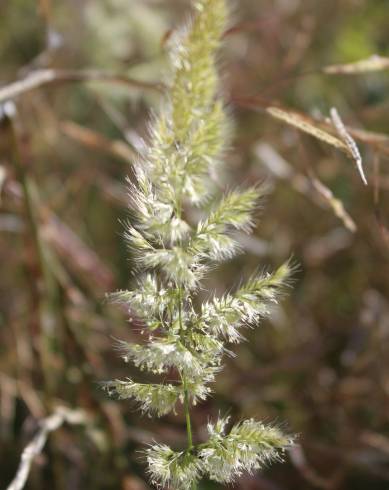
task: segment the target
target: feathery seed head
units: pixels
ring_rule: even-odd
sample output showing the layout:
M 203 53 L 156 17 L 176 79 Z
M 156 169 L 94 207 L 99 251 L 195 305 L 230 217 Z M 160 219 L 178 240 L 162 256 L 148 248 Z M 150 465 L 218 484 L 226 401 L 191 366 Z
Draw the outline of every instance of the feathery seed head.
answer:
M 183 403 L 187 421 L 189 417 L 189 406 L 206 399 L 211 392 L 210 385 L 220 370 L 226 342 L 235 343 L 242 341 L 242 327 L 248 324 L 252 326 L 268 314 L 282 292 L 290 274 L 291 266 L 287 263 L 271 274 L 256 274 L 234 292 L 215 297 L 196 308 L 194 299 L 204 276 L 215 263 L 232 258 L 240 250 L 233 234 L 237 230 L 249 233 L 254 225 L 254 218 L 262 192 L 258 187 L 233 190 L 216 200 L 212 178 L 220 165 L 228 139 L 229 121 L 223 103 L 218 96 L 219 79 L 216 67 L 217 51 L 227 24 L 228 12 L 226 0 L 194 0 L 193 4 L 196 15 L 186 27 L 172 37 L 171 68 L 168 93 L 159 115 L 154 116 L 151 124 L 149 141 L 134 164 L 133 178 L 128 180 L 131 219 L 125 228 L 125 236 L 137 270 L 142 273 L 134 289 L 113 294 L 111 299 L 126 305 L 143 325 L 148 338 L 143 344 L 119 341 L 118 347 L 125 361 L 153 374 L 172 374 L 179 382 L 139 383 L 130 379 L 109 381 L 103 385 L 108 393 L 121 399 L 133 399 L 141 410 L 151 415 L 162 416 L 175 410 L 178 403 Z M 237 424 L 227 431 L 229 418 L 222 418 L 208 425 L 209 438 L 207 442 L 193 446 L 192 438 L 188 436 L 188 450 L 176 451 L 163 444 L 155 444 L 145 451 L 151 480 L 156 486 L 182 490 L 190 488 L 201 478 L 206 476 L 218 482 L 230 483 L 244 472 L 250 472 L 279 457 L 291 441 L 276 428 L 250 419 Z M 206 217 L 196 224 L 188 220 L 187 208 L 192 205 L 202 207 Z M 210 195 L 215 202 L 209 211 Z

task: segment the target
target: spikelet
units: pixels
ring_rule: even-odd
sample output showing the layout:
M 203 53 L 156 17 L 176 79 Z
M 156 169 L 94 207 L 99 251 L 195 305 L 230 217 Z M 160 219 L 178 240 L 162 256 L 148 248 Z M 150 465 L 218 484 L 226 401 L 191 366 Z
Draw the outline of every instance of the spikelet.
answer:
M 210 478 L 220 483 L 228 484 L 233 482 L 239 476 L 245 473 L 250 473 L 261 468 L 274 461 L 282 460 L 282 456 L 286 448 L 293 444 L 293 440 L 283 435 L 278 428 L 263 424 L 252 419 L 245 420 L 234 425 L 229 432 L 225 431 L 230 418 L 218 419 L 215 424 L 209 423 L 208 430 L 210 437 L 207 443 L 202 446 L 199 455 Z

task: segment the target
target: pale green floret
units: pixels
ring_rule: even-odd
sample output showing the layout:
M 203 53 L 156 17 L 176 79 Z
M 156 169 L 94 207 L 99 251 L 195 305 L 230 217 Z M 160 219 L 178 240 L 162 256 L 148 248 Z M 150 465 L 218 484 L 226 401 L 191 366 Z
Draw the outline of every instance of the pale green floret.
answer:
M 155 192 L 151 183 L 141 169 L 138 168 L 136 172 L 136 185 L 129 181 L 129 192 L 131 208 L 134 219 L 134 226 L 146 236 L 150 240 L 156 240 L 160 243 L 173 244 L 182 239 L 190 233 L 190 226 L 183 220 L 174 215 L 174 205 L 170 202 L 162 202 Z
M 142 259 L 145 253 L 153 253 L 155 249 L 150 242 L 146 239 L 142 233 L 129 224 L 127 224 L 125 231 L 124 236 L 132 252 L 136 252 L 138 257 L 136 258 Z
M 162 444 L 155 444 L 146 451 L 146 457 L 149 469 L 149 473 L 151 478 L 151 482 L 157 486 L 168 487 L 174 490 L 189 490 L 195 482 L 199 480 L 201 473 L 201 462 L 196 456 L 184 451 L 180 452 L 176 452 L 166 445 Z
M 250 231 L 253 225 L 253 215 L 258 205 L 259 200 L 262 195 L 261 190 L 255 187 L 240 191 L 232 191 L 225 195 L 218 206 L 209 216 L 206 221 L 207 224 L 219 224 L 225 226 L 225 227 L 230 226 L 236 229 L 248 232 Z
M 193 204 L 200 205 L 205 201 L 211 189 L 208 178 L 210 171 L 216 167 L 223 152 L 228 126 L 222 103 L 218 101 L 209 110 L 206 117 L 197 119 L 196 123 L 190 129 L 183 140 L 174 139 L 174 129 L 169 127 L 165 119 L 156 121 L 151 129 L 152 137 L 152 144 L 149 150 L 146 164 L 152 173 L 153 183 L 158 191 L 158 197 L 162 200 L 161 205 L 171 205 L 177 209 L 182 194 Z
M 208 442 L 203 445 L 199 455 L 203 462 L 205 470 L 211 479 L 221 483 L 231 483 L 245 472 L 251 473 L 276 460 L 281 460 L 282 453 L 293 443 L 292 439 L 285 436 L 277 428 L 265 425 L 252 419 L 246 420 L 233 426 L 228 434 L 224 433 L 229 418 L 219 420 L 216 424 L 208 424 L 208 429 L 210 436 Z
M 181 394 L 179 387 L 169 384 L 148 384 L 136 383 L 131 380 L 115 380 L 105 384 L 104 387 L 111 396 L 115 395 L 120 399 L 127 399 L 131 398 L 136 401 L 143 412 L 153 413 L 158 416 L 162 416 L 174 410 L 174 408 Z
M 220 335 L 231 342 L 238 342 L 243 339 L 239 329 L 246 323 L 252 324 L 265 317 L 271 313 L 271 306 L 277 303 L 278 299 L 282 294 L 284 290 L 291 273 L 291 268 L 288 262 L 284 264 L 272 274 L 268 273 L 260 275 L 255 275 L 245 284 L 233 294 L 226 294 L 220 298 L 215 297 L 210 301 L 202 304 L 202 313 L 198 320 L 198 327 L 212 335 Z
M 224 0 L 204 0 L 193 4 L 196 9 L 202 11 L 186 29 L 173 36 L 171 56 L 173 70 L 169 94 L 160 116 L 152 124 L 150 145 L 145 160 L 151 179 L 158 190 L 159 196 L 163 203 L 172 203 L 178 213 L 183 194 L 191 203 L 198 204 L 203 202 L 208 192 L 208 181 L 209 169 L 216 164 L 224 148 L 225 136 L 228 125 L 221 101 L 214 101 L 219 82 L 215 66 L 216 51 L 220 44 L 220 39 L 226 25 L 227 11 Z
M 191 127 L 192 123 L 205 115 L 213 101 L 214 96 L 219 84 L 219 80 L 215 65 L 216 53 L 220 45 L 222 35 L 227 25 L 228 12 L 224 0 L 203 0 L 194 3 L 194 8 L 198 10 L 198 14 L 186 31 L 172 39 L 174 46 L 170 55 L 175 72 L 170 93 L 172 102 L 173 110 L 172 118 L 178 139 L 182 139 Z
M 174 292 L 164 287 L 158 283 L 156 276 L 147 273 L 138 284 L 138 288 L 131 291 L 126 290 L 116 292 L 110 295 L 110 299 L 114 302 L 120 303 L 128 306 L 130 311 L 143 321 L 149 329 L 154 330 L 164 326 L 164 320 L 166 317 L 166 312 L 173 307 L 176 302 Z
M 208 423 L 209 440 L 192 451 L 175 452 L 166 445 L 154 445 L 146 451 L 146 455 L 153 483 L 158 486 L 166 486 L 173 490 L 188 489 L 201 478 L 206 476 L 215 481 L 225 484 L 230 484 L 245 473 L 249 473 L 262 468 L 273 461 L 281 461 L 284 451 L 293 444 L 293 439 L 285 436 L 277 428 L 264 425 L 252 419 L 246 420 L 233 426 L 227 434 L 226 427 L 230 418 L 219 419 L 215 424 Z
M 207 196 L 207 185 L 205 179 L 208 178 L 210 170 L 218 164 L 218 157 L 223 153 L 225 142 L 225 137 L 228 131 L 228 125 L 222 102 L 218 101 L 211 107 L 205 118 L 199 118 L 196 128 L 189 133 L 186 145 L 189 148 L 187 160 L 185 163 L 185 175 L 184 190 L 189 192 L 191 201 L 195 204 L 204 202 Z M 200 188 L 196 189 L 196 185 L 192 191 L 190 181 L 197 178 L 203 183 Z
M 179 246 L 176 246 L 170 249 L 165 249 L 155 250 L 151 253 L 145 254 L 144 263 L 146 267 L 155 268 L 159 266 L 166 275 L 167 279 L 172 281 L 181 286 L 191 289 L 196 289 L 205 272 L 205 268 L 193 255 L 189 253 L 183 248 Z
M 239 245 L 234 238 L 224 233 L 224 228 L 222 225 L 210 224 L 202 224 L 200 223 L 197 236 L 196 235 L 191 245 L 191 250 L 198 258 L 200 260 L 206 263 L 213 261 L 219 262 L 231 259 L 239 252 Z
M 111 295 L 112 300 L 125 304 L 129 304 L 139 312 L 141 312 L 146 315 L 151 312 L 154 314 L 163 312 L 167 308 L 171 301 L 170 292 L 158 283 L 158 280 L 156 276 L 149 274 L 145 274 L 137 285 L 137 289 L 130 291 L 126 290 L 116 292 Z
M 253 225 L 253 214 L 258 205 L 261 194 L 258 188 L 251 188 L 244 191 L 233 191 L 224 196 L 219 204 L 204 221 L 199 222 L 196 233 L 190 244 L 190 250 L 202 257 L 217 261 L 233 257 L 238 248 L 238 243 L 227 235 L 230 229 L 243 230 L 249 232 Z
M 275 428 L 250 419 L 235 425 L 226 433 L 227 418 L 208 425 L 209 439 L 201 445 L 192 439 L 189 407 L 208 397 L 216 375 L 221 369 L 223 355 L 228 353 L 225 343 L 242 341 L 241 328 L 245 325 L 255 326 L 259 320 L 268 315 L 282 293 L 291 271 L 288 262 L 271 274 L 256 274 L 233 293 L 214 298 L 197 306 L 198 294 L 202 280 L 213 264 L 233 257 L 240 250 L 233 234 L 237 230 L 248 233 L 252 230 L 261 191 L 258 187 L 229 191 L 211 207 L 210 200 L 215 201 L 215 176 L 220 167 L 228 140 L 230 123 L 219 95 L 219 79 L 215 63 L 218 49 L 227 24 L 228 12 L 225 0 L 193 0 L 197 14 L 185 29 L 172 36 L 170 85 L 159 115 L 154 115 L 150 130 L 149 143 L 133 166 L 133 175 L 129 182 L 130 219 L 125 229 L 125 237 L 132 254 L 136 272 L 141 274 L 133 291 L 118 291 L 111 296 L 114 301 L 124 304 L 147 336 L 145 343 L 118 342 L 118 347 L 125 361 L 153 374 L 163 374 L 171 380 L 167 383 L 137 383 L 130 379 L 112 381 L 105 384 L 105 390 L 121 399 L 133 399 L 143 412 L 161 417 L 175 410 L 178 403 L 183 405 L 187 425 L 188 445 L 186 451 L 176 451 L 163 444 L 155 444 L 146 451 L 151 480 L 156 486 L 180 490 L 192 490 L 203 476 L 222 483 L 231 483 L 244 472 L 251 472 L 278 458 L 292 441 Z M 204 217 L 198 224 L 188 220 L 188 206 L 200 207 Z
M 159 417 L 167 414 L 175 410 L 175 407 L 178 401 L 183 401 L 184 395 L 184 391 L 182 385 L 165 384 L 137 383 L 129 379 L 124 380 L 116 380 L 104 383 L 103 388 L 108 392 L 110 396 L 117 396 L 118 399 L 132 399 L 138 403 L 140 409 L 144 412 L 155 415 Z M 192 402 L 195 406 L 200 400 L 205 400 L 212 390 L 204 384 L 214 381 L 214 373 L 208 372 L 204 377 L 189 379 L 188 388 Z
M 185 287 L 189 289 L 196 289 L 207 268 L 200 262 L 200 258 L 195 256 L 184 248 L 180 246 L 174 246 L 171 248 L 156 248 L 137 230 L 133 227 L 128 225 L 125 233 L 125 237 L 133 253 L 133 257 L 139 267 L 150 270 L 158 269 L 164 272 L 168 280 L 174 281 L 177 285 Z
M 187 342 L 188 346 L 197 352 L 204 353 L 216 359 L 223 354 L 224 350 L 224 345 L 223 341 L 216 337 L 207 333 L 199 332 L 194 329 L 190 329 L 187 334 Z
M 221 361 L 215 355 L 215 351 L 209 351 L 195 352 L 184 345 L 179 336 L 170 335 L 166 338 L 158 338 L 152 339 L 148 344 L 133 344 L 120 341 L 118 347 L 123 355 L 123 359 L 127 362 L 131 361 L 142 370 L 147 370 L 153 373 L 164 373 L 172 368 L 176 368 L 181 372 L 189 376 L 200 376 L 207 365 L 214 365 Z
M 206 366 L 200 376 L 197 376 L 192 373 L 187 376 L 187 388 L 189 393 L 192 398 L 194 406 L 200 400 L 205 400 L 212 391 L 208 385 L 214 382 L 215 376 L 221 369 L 218 365 L 213 366 Z

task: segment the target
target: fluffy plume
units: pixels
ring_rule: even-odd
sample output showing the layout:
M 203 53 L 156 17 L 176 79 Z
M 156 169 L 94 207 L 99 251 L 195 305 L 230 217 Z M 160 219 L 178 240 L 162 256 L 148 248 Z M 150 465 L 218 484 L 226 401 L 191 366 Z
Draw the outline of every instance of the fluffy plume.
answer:
M 166 445 L 163 444 L 150 447 L 146 452 L 146 458 L 152 483 L 159 487 L 168 487 L 175 490 L 189 490 L 199 480 L 201 473 L 201 461 L 195 456 L 185 451 L 179 452 L 174 451 Z
M 251 473 L 255 470 L 259 469 L 275 460 L 280 460 L 285 449 L 293 443 L 292 439 L 285 436 L 277 428 L 265 425 L 252 419 L 246 420 L 233 426 L 227 435 L 225 429 L 229 419 L 221 419 L 215 424 L 207 424 L 210 437 L 199 453 L 205 469 L 211 479 L 223 483 L 231 483 L 245 472 Z
M 233 294 L 226 294 L 220 298 L 215 297 L 211 301 L 203 303 L 202 308 L 202 314 L 198 319 L 198 327 L 209 334 L 214 335 L 219 335 L 231 342 L 239 342 L 242 338 L 240 331 L 240 327 L 245 324 L 252 324 L 269 315 L 271 311 L 271 306 L 277 304 L 278 299 L 282 294 L 286 286 L 291 275 L 292 269 L 288 261 L 273 273 L 255 274 Z
M 191 22 L 172 38 L 170 88 L 159 115 L 153 117 L 148 147 L 134 164 L 134 177 L 129 183 L 131 217 L 125 231 L 125 237 L 140 276 L 134 289 L 113 294 L 112 299 L 127 306 L 129 310 L 143 325 L 147 340 L 142 343 L 119 342 L 118 347 L 125 361 L 153 374 L 171 375 L 178 382 L 138 383 L 130 379 L 110 381 L 104 385 L 108 393 L 121 399 L 132 399 L 145 413 L 160 416 L 176 410 L 176 405 L 182 403 L 187 425 L 188 447 L 177 451 L 163 444 L 155 444 L 145 451 L 152 484 L 177 490 L 193 488 L 201 478 L 208 477 L 219 482 L 231 482 L 244 471 L 252 471 L 273 460 L 290 441 L 275 428 L 250 420 L 236 424 L 227 434 L 225 418 L 209 426 L 209 440 L 203 444 L 193 445 L 190 416 L 190 406 L 207 399 L 215 376 L 221 368 L 226 341 L 235 343 L 241 339 L 241 327 L 245 324 L 253 325 L 269 314 L 271 305 L 275 304 L 290 274 L 290 264 L 285 264 L 272 274 L 256 274 L 234 292 L 214 298 L 198 307 L 197 292 L 203 276 L 217 262 L 231 258 L 239 249 L 232 233 L 235 229 L 247 233 L 252 230 L 261 190 L 255 187 L 230 191 L 216 200 L 211 176 L 216 166 L 221 164 L 229 126 L 223 103 L 218 97 L 219 82 L 215 61 L 228 16 L 225 0 L 194 0 L 196 14 Z M 186 221 L 187 206 L 201 207 L 204 217 L 197 225 Z

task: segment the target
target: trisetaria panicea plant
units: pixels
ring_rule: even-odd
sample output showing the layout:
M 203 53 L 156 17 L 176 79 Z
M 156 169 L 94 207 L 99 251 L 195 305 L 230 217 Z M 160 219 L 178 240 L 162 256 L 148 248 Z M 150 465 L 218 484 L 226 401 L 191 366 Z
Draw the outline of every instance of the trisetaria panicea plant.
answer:
M 108 392 L 122 399 L 133 398 L 143 411 L 156 416 L 162 416 L 174 410 L 177 404 L 183 404 L 187 429 L 187 448 L 171 448 L 164 444 L 154 444 L 145 451 L 151 483 L 176 490 L 194 488 L 202 477 L 228 484 L 245 472 L 251 472 L 280 457 L 293 440 L 276 428 L 251 419 L 230 425 L 228 416 L 208 424 L 209 439 L 196 444 L 192 435 L 190 407 L 208 396 L 216 374 L 220 371 L 227 343 L 239 343 L 243 338 L 240 330 L 246 325 L 255 325 L 269 313 L 271 305 L 276 302 L 290 275 L 289 263 L 284 264 L 273 273 L 255 274 L 243 285 L 220 297 L 214 296 L 197 307 L 195 299 L 204 275 L 219 262 L 231 259 L 240 249 L 231 231 L 251 232 L 253 219 L 261 194 L 260 187 L 232 190 L 217 198 L 212 182 L 222 164 L 223 153 L 229 140 L 229 123 L 223 102 L 218 95 L 219 81 L 215 60 L 228 18 L 226 0 L 197 0 L 193 2 L 195 13 L 191 22 L 171 39 L 171 68 L 168 91 L 159 114 L 153 118 L 148 145 L 134 164 L 134 178 L 128 182 L 132 220 L 126 226 L 125 236 L 141 276 L 135 290 L 115 292 L 113 299 L 126 305 L 143 323 L 146 340 L 140 344 L 121 342 L 119 346 L 126 361 L 154 374 L 167 374 L 175 381 L 154 384 L 139 383 L 132 379 L 116 380 L 104 384 Z M 204 217 L 194 226 L 185 213 L 190 206 L 198 208 Z

